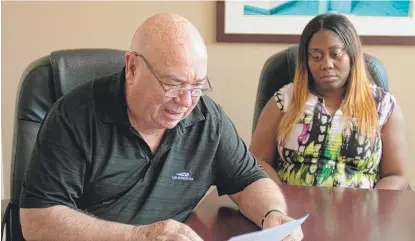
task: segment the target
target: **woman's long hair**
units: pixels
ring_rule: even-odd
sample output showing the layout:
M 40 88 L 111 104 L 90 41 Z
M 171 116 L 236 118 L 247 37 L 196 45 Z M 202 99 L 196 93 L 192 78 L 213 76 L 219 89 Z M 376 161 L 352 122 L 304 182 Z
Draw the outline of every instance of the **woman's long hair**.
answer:
M 370 81 L 367 75 L 365 63 L 360 40 L 353 25 L 345 16 L 338 14 L 323 14 L 315 17 L 307 24 L 301 36 L 298 54 L 298 62 L 293 82 L 293 97 L 290 106 L 279 122 L 277 136 L 279 140 L 285 142 L 289 136 L 295 124 L 299 122 L 302 117 L 306 107 L 306 103 L 310 90 L 310 83 L 313 79 L 308 67 L 308 51 L 310 40 L 315 33 L 321 30 L 329 30 L 335 33 L 341 40 L 350 58 L 351 70 L 346 85 L 346 90 L 344 99 L 341 108 L 349 130 L 355 127 L 359 134 L 373 141 L 378 133 L 378 117 L 375 102 L 370 89 Z

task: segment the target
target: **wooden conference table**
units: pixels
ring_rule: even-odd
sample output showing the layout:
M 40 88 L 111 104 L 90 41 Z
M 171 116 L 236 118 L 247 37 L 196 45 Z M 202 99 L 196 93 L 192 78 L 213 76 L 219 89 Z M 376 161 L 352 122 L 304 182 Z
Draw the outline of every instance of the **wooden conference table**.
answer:
M 392 240 L 401 241 L 415 241 L 415 191 L 372 190 L 339 188 L 305 187 L 283 185 L 283 191 L 287 199 L 290 216 L 297 219 L 310 214 L 302 225 L 304 236 L 304 241 L 326 241 L 330 240 L 341 241 L 388 241 Z M 199 205 L 191 216 L 185 222 L 202 237 L 204 241 L 225 241 L 237 235 L 259 230 L 254 224 L 240 214 L 237 207 L 228 196 L 219 197 L 215 188 Z

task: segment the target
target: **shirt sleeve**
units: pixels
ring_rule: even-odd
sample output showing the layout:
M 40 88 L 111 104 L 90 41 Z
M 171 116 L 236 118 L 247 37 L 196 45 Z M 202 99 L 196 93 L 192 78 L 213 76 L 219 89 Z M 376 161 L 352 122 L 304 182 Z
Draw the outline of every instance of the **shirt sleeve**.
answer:
M 286 112 L 292 100 L 293 90 L 293 84 L 291 83 L 284 86 L 278 90 L 274 93 L 273 97 L 277 104 L 277 105 L 282 112 Z
M 254 157 L 248 150 L 246 145 L 238 134 L 234 125 L 226 114 L 221 109 L 221 114 L 222 118 L 221 123 L 221 135 L 217 151 L 215 156 L 216 166 L 216 184 L 219 195 L 229 194 L 234 194 L 239 192 L 252 183 L 262 178 L 268 177 L 267 175 L 259 165 Z
M 373 92 L 377 110 L 378 113 L 379 123 L 380 128 L 382 128 L 385 123 L 386 125 L 386 123 L 392 114 L 395 108 L 396 104 L 396 100 L 394 96 L 392 94 L 385 90 L 379 87 L 372 87 Z
M 84 178 L 86 171 L 87 163 L 74 127 L 69 114 L 63 107 L 61 102 L 56 102 L 56 104 L 51 108 L 40 127 L 30 160 L 23 181 L 20 199 L 20 208 L 43 208 L 58 205 L 64 205 L 69 207 L 76 208 L 76 204 L 82 195 L 83 189 Z

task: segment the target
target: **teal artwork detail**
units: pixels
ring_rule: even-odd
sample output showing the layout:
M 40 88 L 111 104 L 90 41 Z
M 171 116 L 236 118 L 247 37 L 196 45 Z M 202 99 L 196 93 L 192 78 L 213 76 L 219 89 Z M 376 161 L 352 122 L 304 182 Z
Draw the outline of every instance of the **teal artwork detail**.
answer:
M 293 16 L 297 15 L 302 16 L 312 16 L 324 13 L 331 12 L 341 13 L 346 15 L 378 17 L 410 17 L 412 4 L 415 4 L 410 0 L 382 0 L 378 1 L 372 0 L 365 0 L 361 1 L 355 0 L 301 0 L 297 1 L 289 0 L 288 1 L 280 0 L 278 1 L 257 1 L 250 1 L 244 5 L 244 15 L 289 15 Z

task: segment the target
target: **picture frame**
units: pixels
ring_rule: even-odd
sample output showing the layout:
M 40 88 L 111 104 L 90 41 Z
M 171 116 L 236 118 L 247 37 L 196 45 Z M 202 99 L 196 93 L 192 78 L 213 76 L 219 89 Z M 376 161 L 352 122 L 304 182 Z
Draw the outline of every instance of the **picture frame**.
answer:
M 274 15 L 270 14 L 269 11 L 264 14 L 260 12 L 268 9 L 256 7 L 269 3 L 271 5 L 279 4 L 279 2 L 291 2 L 289 1 L 233 1 L 217 1 L 216 6 L 216 42 L 262 43 L 283 43 L 288 44 L 295 43 L 299 43 L 301 33 L 305 25 L 316 15 L 292 15 L 288 14 Z M 399 1 L 409 3 L 409 10 L 407 5 L 398 11 L 394 9 L 390 10 L 396 16 L 359 16 L 346 14 L 354 25 L 364 45 L 415 45 L 415 0 L 396 0 Z M 375 2 L 393 2 L 393 0 L 365 0 L 364 4 Z M 331 0 L 311 0 L 307 2 L 322 2 Z M 333 0 L 339 2 L 348 0 Z M 349 1 L 353 3 L 362 1 Z M 360 14 L 364 13 L 364 8 Z M 294 2 L 302 2 L 300 1 L 291 1 Z M 374 6 L 370 6 L 372 10 Z M 307 11 L 311 11 L 309 7 Z M 254 11 L 253 15 L 250 11 Z M 381 11 L 378 15 L 382 15 Z

